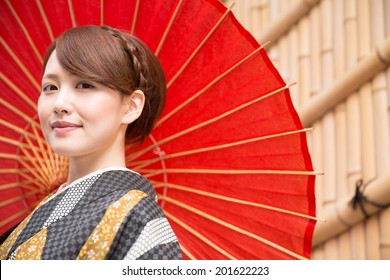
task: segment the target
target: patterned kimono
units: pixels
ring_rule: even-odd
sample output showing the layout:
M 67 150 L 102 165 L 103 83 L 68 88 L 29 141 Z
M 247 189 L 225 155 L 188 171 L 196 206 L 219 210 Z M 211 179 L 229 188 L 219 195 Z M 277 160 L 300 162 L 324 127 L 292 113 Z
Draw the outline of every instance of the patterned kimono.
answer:
M 125 168 L 99 170 L 71 183 L 64 191 L 57 195 L 50 195 L 44 199 L 30 215 L 20 224 L 0 247 L 0 259 L 144 259 L 181 259 L 181 252 L 177 239 L 161 209 L 156 201 L 156 194 L 153 188 L 147 180 L 138 174 Z

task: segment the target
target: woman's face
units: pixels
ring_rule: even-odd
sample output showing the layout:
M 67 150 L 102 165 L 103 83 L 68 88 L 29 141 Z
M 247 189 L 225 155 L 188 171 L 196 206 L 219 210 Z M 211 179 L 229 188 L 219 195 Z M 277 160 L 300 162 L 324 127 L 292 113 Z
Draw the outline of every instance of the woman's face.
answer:
M 128 124 L 124 121 L 124 117 L 129 108 L 120 94 L 116 91 L 101 84 L 82 79 L 66 71 L 57 60 L 56 51 L 54 51 L 48 60 L 42 81 L 42 92 L 38 101 L 38 113 L 42 128 L 43 133 L 53 150 L 58 154 L 73 157 L 88 156 L 97 157 L 107 152 L 116 145 L 124 145 L 125 132 Z

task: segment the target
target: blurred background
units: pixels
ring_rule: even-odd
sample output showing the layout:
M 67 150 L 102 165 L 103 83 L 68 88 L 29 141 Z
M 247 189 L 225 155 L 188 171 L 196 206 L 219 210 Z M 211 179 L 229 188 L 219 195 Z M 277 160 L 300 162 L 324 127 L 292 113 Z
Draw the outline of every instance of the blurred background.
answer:
M 308 134 L 308 141 L 315 171 L 325 172 L 316 178 L 317 217 L 327 222 L 319 221 L 315 230 L 312 259 L 322 260 L 327 259 L 390 259 L 390 120 L 389 115 L 390 79 L 390 0 L 245 0 L 233 1 L 222 1 L 227 7 L 234 3 L 232 10 L 241 24 L 253 34 L 260 44 L 270 41 L 266 48 L 271 59 L 287 83 L 298 83 L 290 89 L 293 101 L 305 128 L 313 128 Z

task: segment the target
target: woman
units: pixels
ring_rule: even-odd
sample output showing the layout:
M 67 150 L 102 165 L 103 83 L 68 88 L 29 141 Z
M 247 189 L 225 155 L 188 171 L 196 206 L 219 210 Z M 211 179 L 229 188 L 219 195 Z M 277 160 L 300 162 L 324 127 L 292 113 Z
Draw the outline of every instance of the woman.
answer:
M 156 194 L 148 181 L 138 174 L 126 168 L 125 161 L 125 142 L 140 143 L 148 136 L 164 105 L 166 88 L 164 73 L 157 59 L 151 51 L 137 39 L 110 27 L 85 26 L 67 30 L 50 46 L 44 59 L 42 85 L 42 91 L 38 103 L 38 114 L 44 136 L 55 152 L 69 158 L 69 171 L 67 181 L 56 191 L 43 200 L 32 213 L 17 227 L 0 248 L 0 259 L 181 259 L 181 252 L 177 239 L 156 200 Z

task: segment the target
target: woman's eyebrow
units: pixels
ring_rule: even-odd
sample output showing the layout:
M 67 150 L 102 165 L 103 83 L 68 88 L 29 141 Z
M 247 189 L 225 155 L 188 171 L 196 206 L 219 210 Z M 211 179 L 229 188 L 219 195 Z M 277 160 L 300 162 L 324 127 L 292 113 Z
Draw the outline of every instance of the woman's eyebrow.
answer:
M 53 73 L 49 73 L 45 75 L 41 78 L 44 79 L 57 79 L 58 77 L 58 75 Z

